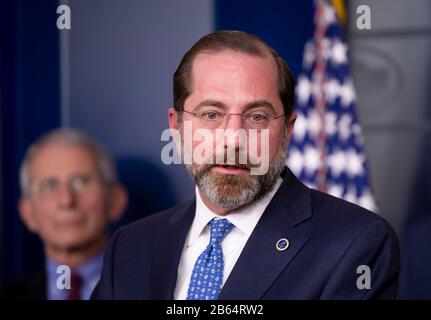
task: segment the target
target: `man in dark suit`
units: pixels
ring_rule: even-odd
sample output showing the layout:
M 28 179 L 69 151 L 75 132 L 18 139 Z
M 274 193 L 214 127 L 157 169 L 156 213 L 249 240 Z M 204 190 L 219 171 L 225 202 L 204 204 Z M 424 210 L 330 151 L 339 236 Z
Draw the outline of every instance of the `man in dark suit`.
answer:
M 190 202 L 154 215 L 123 228 L 114 235 L 106 252 L 101 279 L 93 294 L 94 299 L 358 299 L 393 299 L 396 295 L 399 265 L 399 252 L 397 238 L 391 227 L 380 217 L 355 205 L 304 186 L 285 165 L 286 149 L 290 140 L 296 116 L 293 111 L 294 97 L 294 79 L 286 64 L 273 49 L 254 36 L 239 31 L 219 31 L 203 37 L 186 53 L 174 75 L 174 108 L 169 109 L 169 124 L 183 160 L 196 185 L 196 198 Z M 215 135 L 222 139 L 208 140 L 201 138 Z
M 431 231 L 431 215 L 423 214 L 413 218 L 406 226 L 400 238 L 401 255 L 402 265 L 400 272 L 400 285 L 398 298 L 402 299 L 431 300 L 431 275 L 429 271 L 431 266 L 431 251 L 428 246 L 431 240 L 430 229 Z
M 126 191 L 118 182 L 113 164 L 107 153 L 94 141 L 82 133 L 71 129 L 58 129 L 44 135 L 30 146 L 21 165 L 20 178 L 22 195 L 19 204 L 20 215 L 25 225 L 40 237 L 43 243 L 46 260 L 43 268 L 28 278 L 6 289 L 0 297 L 7 299 L 50 299 L 54 300 L 73 299 L 88 299 L 99 279 L 103 258 L 103 253 L 109 237 L 108 228 L 110 223 L 118 220 L 123 214 L 127 201 Z

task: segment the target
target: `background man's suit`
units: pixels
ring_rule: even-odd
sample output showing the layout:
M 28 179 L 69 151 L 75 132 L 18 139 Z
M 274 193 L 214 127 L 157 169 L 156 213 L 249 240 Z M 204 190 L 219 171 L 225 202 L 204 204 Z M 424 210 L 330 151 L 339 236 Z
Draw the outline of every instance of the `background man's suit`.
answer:
M 220 294 L 218 299 L 392 299 L 396 297 L 399 267 L 399 251 L 397 237 L 388 223 L 378 216 L 357 206 L 323 193 L 310 189 L 301 183 L 288 169 L 284 181 L 266 209 L 250 237 Z M 178 265 L 186 238 L 195 214 L 195 200 L 143 219 L 121 229 L 114 235 L 106 252 L 101 279 L 92 295 L 96 299 L 172 299 L 176 283 Z M 357 286 L 357 268 L 361 265 L 368 265 L 371 270 L 371 289 L 360 290 Z M 291 245 L 284 251 L 277 251 L 276 242 L 282 238 L 287 238 Z
M 17 300 L 47 300 L 47 276 L 44 268 L 40 268 L 40 269 L 29 277 L 18 283 L 8 287 L 3 290 L 0 294 L 0 299 Z

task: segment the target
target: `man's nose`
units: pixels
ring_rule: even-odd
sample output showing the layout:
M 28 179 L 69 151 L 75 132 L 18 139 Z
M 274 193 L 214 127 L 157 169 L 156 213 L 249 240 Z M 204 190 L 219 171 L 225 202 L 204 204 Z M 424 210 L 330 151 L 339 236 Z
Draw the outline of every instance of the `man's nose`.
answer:
M 67 208 L 71 207 L 75 204 L 76 200 L 76 195 L 69 185 L 65 184 L 60 186 L 58 196 L 59 205 L 63 208 Z
M 226 120 L 225 142 L 224 145 L 225 149 L 230 148 L 235 151 L 239 150 L 244 143 L 246 138 L 245 135 L 246 135 L 244 127 L 243 128 L 244 123 L 240 114 L 229 114 Z
M 231 129 L 235 131 L 236 130 L 243 128 L 243 124 L 242 115 L 240 114 L 229 114 L 227 115 L 226 124 L 226 129 Z

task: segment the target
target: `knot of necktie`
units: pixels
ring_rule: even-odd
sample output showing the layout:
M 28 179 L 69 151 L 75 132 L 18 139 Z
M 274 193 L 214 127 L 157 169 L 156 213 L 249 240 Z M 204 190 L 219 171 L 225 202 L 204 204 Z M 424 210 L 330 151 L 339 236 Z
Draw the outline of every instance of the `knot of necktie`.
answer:
M 210 240 L 210 244 L 216 245 L 221 243 L 226 235 L 227 235 L 232 228 L 234 226 L 226 219 L 212 219 L 209 224 L 210 224 L 210 234 L 211 232 Z

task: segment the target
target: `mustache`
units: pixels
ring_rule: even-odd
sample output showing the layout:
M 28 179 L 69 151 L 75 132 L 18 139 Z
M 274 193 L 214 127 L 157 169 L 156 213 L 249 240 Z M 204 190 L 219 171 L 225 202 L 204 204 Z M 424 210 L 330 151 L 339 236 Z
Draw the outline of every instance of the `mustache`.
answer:
M 210 170 L 212 168 L 216 166 L 232 166 L 237 167 L 243 169 L 251 170 L 252 168 L 256 168 L 260 166 L 260 161 L 256 159 L 251 157 L 245 153 L 241 155 L 241 152 L 235 152 L 235 156 L 234 159 L 228 159 L 228 155 L 226 153 L 220 154 L 215 154 L 206 158 L 204 162 L 201 166 L 202 169 Z M 241 157 L 246 159 L 246 162 L 240 161 Z

